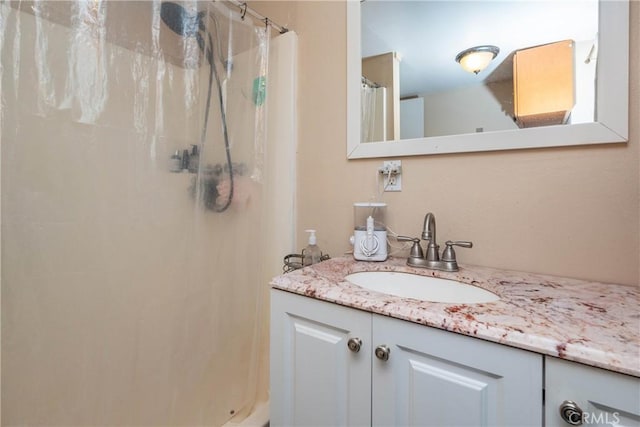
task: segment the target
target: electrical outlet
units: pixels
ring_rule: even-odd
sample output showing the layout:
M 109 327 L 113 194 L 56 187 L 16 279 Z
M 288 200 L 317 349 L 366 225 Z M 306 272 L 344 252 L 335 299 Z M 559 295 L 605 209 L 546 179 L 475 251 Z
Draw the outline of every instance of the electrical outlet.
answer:
M 402 190 L 402 179 L 401 174 L 392 174 L 391 176 L 385 175 L 383 178 L 384 191 L 389 192 L 398 192 Z
M 384 161 L 382 167 L 378 169 L 383 178 L 383 185 L 384 191 L 397 192 L 402 190 L 402 175 L 401 160 L 392 160 L 390 161 Z

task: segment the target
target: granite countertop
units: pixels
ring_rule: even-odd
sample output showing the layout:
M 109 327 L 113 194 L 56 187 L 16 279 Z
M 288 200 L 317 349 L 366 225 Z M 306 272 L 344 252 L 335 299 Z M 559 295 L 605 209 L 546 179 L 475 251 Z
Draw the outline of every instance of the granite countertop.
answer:
M 276 277 L 270 282 L 273 288 L 279 289 L 334 303 L 442 329 L 605 369 L 640 377 L 640 288 L 474 266 L 460 266 L 459 272 L 451 273 L 408 267 L 404 258 L 391 258 L 384 262 L 359 262 L 350 257 L 332 259 Z M 456 280 L 486 289 L 500 296 L 499 302 L 464 304 L 434 303 L 383 294 L 361 288 L 344 280 L 345 275 L 363 271 L 397 271 Z

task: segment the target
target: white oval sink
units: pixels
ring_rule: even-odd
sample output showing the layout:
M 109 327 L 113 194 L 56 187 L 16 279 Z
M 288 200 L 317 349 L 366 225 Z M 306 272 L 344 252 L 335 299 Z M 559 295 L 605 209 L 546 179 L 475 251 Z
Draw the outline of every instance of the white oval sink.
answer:
M 475 286 L 452 280 L 430 277 L 407 273 L 380 271 L 374 272 L 359 272 L 345 276 L 346 280 L 360 287 L 370 290 L 395 296 L 412 298 L 424 301 L 461 304 L 484 303 L 496 301 L 500 299 L 496 294 Z

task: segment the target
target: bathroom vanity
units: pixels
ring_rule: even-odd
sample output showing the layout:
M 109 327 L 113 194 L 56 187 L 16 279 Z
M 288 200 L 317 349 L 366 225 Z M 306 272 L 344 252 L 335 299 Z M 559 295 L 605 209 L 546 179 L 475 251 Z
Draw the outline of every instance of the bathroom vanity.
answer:
M 271 423 L 275 425 L 503 425 L 560 426 L 572 423 L 640 425 L 640 293 L 637 288 L 468 266 L 452 274 L 408 267 L 403 259 L 391 259 L 382 263 L 357 262 L 350 258 L 337 258 L 275 278 L 271 284 Z M 501 297 L 498 301 L 478 304 L 435 303 L 369 291 L 344 280 L 345 276 L 357 272 L 378 270 L 434 276 L 479 286 Z

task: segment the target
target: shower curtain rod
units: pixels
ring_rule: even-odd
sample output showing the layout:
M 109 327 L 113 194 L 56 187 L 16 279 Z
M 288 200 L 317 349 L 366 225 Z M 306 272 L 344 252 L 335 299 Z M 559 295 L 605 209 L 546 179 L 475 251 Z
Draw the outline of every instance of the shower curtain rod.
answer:
M 381 85 L 375 82 L 370 80 L 367 78 L 363 76 L 361 76 L 361 82 L 366 85 L 372 88 L 376 89 L 381 87 Z
M 241 9 L 242 16 L 243 20 L 247 13 L 257 19 L 264 22 L 266 25 L 270 25 L 280 32 L 281 35 L 289 31 L 289 29 L 278 24 L 273 21 L 267 17 L 260 14 L 248 6 L 246 2 L 235 0 L 225 0 L 233 4 Z M 213 0 L 211 1 L 217 1 Z

